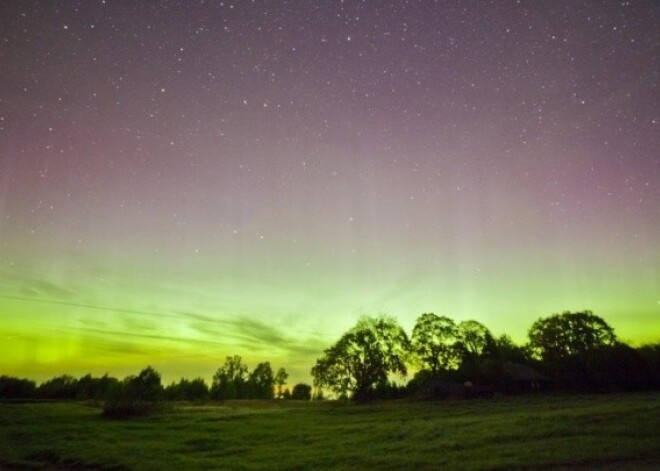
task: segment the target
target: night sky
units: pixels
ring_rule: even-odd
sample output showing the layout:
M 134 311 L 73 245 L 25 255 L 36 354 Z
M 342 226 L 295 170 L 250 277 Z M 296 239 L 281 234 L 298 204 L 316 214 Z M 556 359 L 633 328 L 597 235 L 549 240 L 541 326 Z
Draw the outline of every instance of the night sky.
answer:
M 66 372 L 128 374 L 152 363 L 166 378 L 210 376 L 228 354 L 241 354 L 250 366 L 264 360 L 291 370 L 293 379 L 307 380 L 315 358 L 362 315 L 392 314 L 409 330 L 422 312 L 481 321 L 496 334 L 507 333 L 522 343 L 533 320 L 559 311 L 590 309 L 607 320 L 622 338 L 635 344 L 660 340 L 660 4 L 650 1 L 160 1 L 92 1 L 46 2 L 7 0 L 0 2 L 0 368 L 1 373 L 42 378 Z

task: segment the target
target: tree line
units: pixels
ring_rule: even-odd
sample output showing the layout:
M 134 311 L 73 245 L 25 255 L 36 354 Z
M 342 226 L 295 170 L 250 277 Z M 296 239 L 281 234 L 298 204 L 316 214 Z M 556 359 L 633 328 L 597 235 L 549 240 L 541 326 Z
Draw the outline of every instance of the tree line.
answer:
M 4 375 L 0 377 L 0 399 L 86 400 L 151 402 L 156 401 L 198 401 L 240 399 L 286 399 L 307 400 L 311 399 L 312 386 L 302 383 L 295 384 L 292 389 L 286 387 L 289 375 L 283 367 L 274 372 L 270 362 L 259 363 L 251 372 L 240 356 L 228 356 L 223 364 L 217 369 L 209 386 L 201 376 L 191 380 L 184 378 L 163 387 L 160 373 L 150 366 L 145 367 L 138 375 L 130 375 L 122 380 L 106 375 L 97 378 L 89 374 L 78 378 L 68 375 L 57 376 L 38 385 L 32 380 Z
M 317 360 L 312 372 L 315 387 L 330 390 L 338 396 L 360 400 L 397 397 L 435 398 L 446 396 L 490 396 L 496 393 L 518 393 L 536 390 L 583 391 L 622 391 L 660 388 L 660 344 L 634 348 L 619 340 L 610 326 L 600 317 L 589 311 L 561 313 L 538 319 L 528 331 L 528 342 L 519 346 L 507 335 L 495 337 L 486 326 L 475 320 L 456 322 L 451 318 L 430 313 L 423 314 L 417 319 L 410 337 L 395 319 L 387 316 L 362 318 Z M 396 377 L 403 380 L 411 367 L 417 371 L 407 383 L 393 381 Z
M 315 399 L 323 399 L 324 390 L 336 397 L 360 401 L 406 397 L 419 398 L 437 398 L 451 396 L 475 397 L 545 390 L 572 391 L 618 391 L 660 389 L 660 343 L 634 348 L 620 341 L 607 323 L 590 311 L 561 313 L 538 319 L 529 329 L 527 342 L 519 346 L 507 335 L 495 337 L 487 327 L 475 320 L 455 321 L 447 316 L 425 313 L 418 318 L 410 335 L 391 316 L 363 317 L 336 342 L 324 351 L 311 370 Z M 78 378 L 63 374 L 38 385 L 32 380 L 0 375 L 0 399 L 104 400 L 108 409 L 131 415 L 136 404 L 149 404 L 165 401 L 195 401 L 243 399 L 312 399 L 313 387 L 302 382 L 287 389 L 288 374 L 284 368 L 274 370 L 269 361 L 259 363 L 251 372 L 240 356 L 227 356 L 224 363 L 216 371 L 209 386 L 203 378 L 185 379 L 163 386 L 160 374 L 150 366 L 122 380 L 106 375 L 97 378 L 89 374 Z M 409 371 L 415 371 L 411 379 L 407 378 Z

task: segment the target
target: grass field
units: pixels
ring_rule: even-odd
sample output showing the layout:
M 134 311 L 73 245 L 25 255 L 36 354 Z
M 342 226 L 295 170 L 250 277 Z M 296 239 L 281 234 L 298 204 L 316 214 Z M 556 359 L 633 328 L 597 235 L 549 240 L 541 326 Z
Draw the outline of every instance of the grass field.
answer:
M 0 404 L 0 469 L 82 468 L 89 469 L 524 469 L 553 468 L 660 469 L 660 394 L 628 394 L 624 395 L 523 397 L 473 401 L 450 401 L 430 403 L 385 403 L 362 406 L 332 403 L 254 402 L 248 401 L 202 406 L 178 405 L 171 411 L 152 417 L 123 421 L 103 419 L 98 408 L 78 403 Z

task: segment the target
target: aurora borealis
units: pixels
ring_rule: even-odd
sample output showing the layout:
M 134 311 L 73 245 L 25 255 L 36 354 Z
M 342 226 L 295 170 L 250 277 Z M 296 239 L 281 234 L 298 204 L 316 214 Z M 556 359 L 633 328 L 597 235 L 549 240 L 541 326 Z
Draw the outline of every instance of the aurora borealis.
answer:
M 559 311 L 590 309 L 607 320 L 621 338 L 636 343 L 660 340 L 660 7 L 657 2 L 409 1 L 93 1 L 43 2 L 11 0 L 0 3 L 0 367 L 0 373 L 41 378 L 65 372 L 126 374 L 152 363 L 166 378 L 210 376 L 227 354 L 241 354 L 249 365 L 268 360 L 291 371 L 293 379 L 306 379 L 315 357 L 363 314 L 390 313 L 408 330 L 423 311 L 478 321 L 521 342 L 533 320 Z

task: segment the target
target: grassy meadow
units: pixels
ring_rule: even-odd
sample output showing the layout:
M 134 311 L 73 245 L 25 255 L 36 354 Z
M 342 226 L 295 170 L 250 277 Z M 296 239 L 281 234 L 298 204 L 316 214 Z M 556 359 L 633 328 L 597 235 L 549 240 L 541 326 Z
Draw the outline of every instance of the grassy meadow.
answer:
M 156 416 L 121 421 L 102 418 L 100 408 L 81 403 L 0 403 L 0 469 L 47 469 L 66 468 L 95 469 L 486 469 L 563 469 L 586 468 L 619 469 L 660 469 L 660 394 L 623 394 L 618 395 L 517 397 L 488 400 L 427 402 L 391 402 L 366 405 L 342 404 L 333 402 L 303 403 L 292 401 L 236 401 L 219 404 L 194 405 L 180 404 Z

